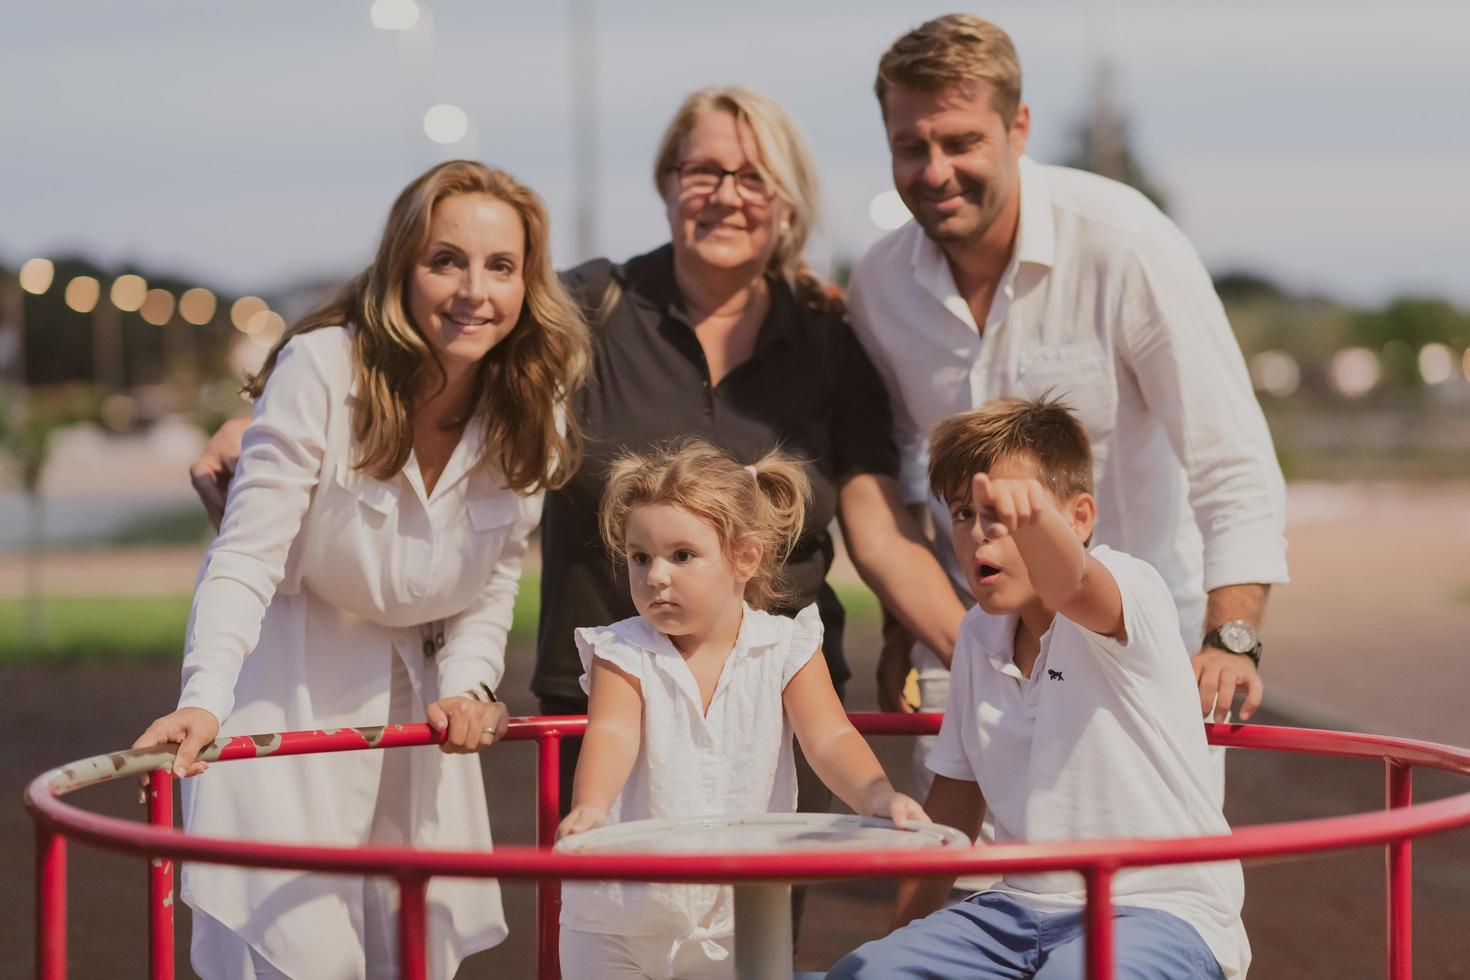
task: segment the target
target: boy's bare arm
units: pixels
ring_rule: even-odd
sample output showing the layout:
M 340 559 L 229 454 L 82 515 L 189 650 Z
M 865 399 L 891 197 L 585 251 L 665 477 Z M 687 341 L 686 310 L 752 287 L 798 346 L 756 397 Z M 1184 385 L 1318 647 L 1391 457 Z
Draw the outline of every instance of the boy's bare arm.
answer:
M 953 779 L 937 774 L 923 807 L 933 822 L 954 827 L 969 835 L 972 840 L 978 837 L 985 810 L 985 804 L 977 782 Z M 890 926 L 890 931 L 941 908 L 957 880 L 953 874 L 944 877 L 903 880 L 900 884 L 897 900 Z
M 1045 606 L 1094 633 L 1125 641 L 1122 596 L 1111 573 L 1088 554 L 1078 535 L 1044 486 L 1036 479 L 992 480 L 983 472 L 973 478 L 972 503 L 988 537 L 1013 536 L 1035 590 Z

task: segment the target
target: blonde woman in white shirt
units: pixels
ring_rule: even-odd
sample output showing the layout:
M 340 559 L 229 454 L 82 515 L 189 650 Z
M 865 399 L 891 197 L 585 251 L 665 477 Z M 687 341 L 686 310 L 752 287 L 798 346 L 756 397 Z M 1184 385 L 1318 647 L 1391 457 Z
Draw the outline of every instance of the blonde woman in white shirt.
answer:
M 792 619 L 763 612 L 779 595 L 776 573 L 800 530 L 811 486 L 800 464 L 776 451 L 746 467 L 710 444 L 695 439 L 649 455 L 626 454 L 612 465 L 599 516 L 604 542 L 628 567 L 631 596 L 640 615 L 605 627 L 577 629 L 576 639 L 590 696 L 589 723 L 576 771 L 571 811 L 559 828 L 558 839 L 612 821 L 794 811 L 797 787 L 791 740 L 793 729 L 817 776 L 854 811 L 903 821 L 927 819 L 915 801 L 894 791 L 867 743 L 851 725 L 834 690 L 821 650 L 822 624 L 814 605 Z M 648 977 L 732 977 L 733 911 L 729 887 L 601 882 L 564 887 L 560 954 L 567 980 Z
M 206 555 L 188 628 L 179 708 L 151 725 L 135 744 L 180 743 L 174 772 L 195 777 L 208 768 L 196 754 L 217 735 L 424 721 L 446 735 L 442 747 L 311 756 L 223 766 L 184 784 L 183 823 L 193 833 L 276 841 L 488 849 L 492 841 L 476 749 L 505 731 L 506 711 L 495 699 L 527 536 L 539 519 L 541 490 L 561 484 L 576 465 L 578 438 L 567 429 L 562 405 L 582 380 L 588 353 L 585 325 L 551 269 L 546 212 L 536 195 L 503 171 L 455 160 L 421 174 L 395 201 L 374 261 L 331 302 L 286 333 L 246 389 L 256 401 L 219 533 Z M 396 887 L 390 881 L 190 865 L 183 871 L 182 896 L 194 911 L 192 965 L 207 980 L 242 977 L 345 978 L 395 976 Z M 507 932 L 495 883 L 438 879 L 428 888 L 430 977 L 451 977 L 463 956 L 500 942 Z

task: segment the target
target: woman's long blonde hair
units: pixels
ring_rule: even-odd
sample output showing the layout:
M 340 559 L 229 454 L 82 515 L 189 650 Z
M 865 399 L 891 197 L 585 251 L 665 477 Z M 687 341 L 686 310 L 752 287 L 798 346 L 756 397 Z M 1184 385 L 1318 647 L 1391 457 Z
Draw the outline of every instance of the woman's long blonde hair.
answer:
M 518 322 L 481 362 L 469 416 L 483 412 L 486 450 L 482 462 L 496 461 L 510 488 L 523 492 L 562 486 L 580 463 L 581 434 L 573 415 L 564 409 L 586 376 L 590 341 L 582 313 L 564 289 L 551 264 L 548 217 L 539 196 L 506 172 L 473 161 L 457 160 L 434 166 L 409 184 L 393 203 L 373 262 L 326 303 L 292 326 L 272 348 L 260 372 L 248 380 L 244 390 L 254 398 L 262 393 L 282 348 L 293 336 L 330 326 L 354 324 L 354 372 L 359 394 L 352 419 L 358 450 L 355 466 L 379 478 L 388 478 L 404 466 L 412 447 L 414 397 L 442 370 L 430 345 L 408 315 L 406 291 L 411 269 L 428 245 L 433 208 L 442 200 L 459 194 L 485 194 L 505 203 L 520 216 L 525 236 L 525 300 Z
M 748 133 L 756 149 L 754 165 L 778 197 L 792 210 L 788 226 L 780 232 L 766 271 L 785 280 L 803 305 L 824 312 L 842 312 L 843 306 L 838 290 L 815 275 L 804 259 L 804 247 L 818 220 L 819 186 L 812 157 L 798 126 L 782 106 L 767 97 L 742 86 L 700 88 L 685 98 L 663 134 L 654 162 L 654 185 L 660 196 L 666 198 L 684 141 L 699 118 L 713 112 L 724 112 L 733 116 L 741 133 Z
M 714 529 L 726 559 L 731 560 L 736 548 L 752 538 L 761 545 L 761 560 L 745 589 L 745 598 L 753 608 L 770 610 L 790 597 L 780 580 L 780 571 L 802 531 L 811 496 L 811 484 L 800 462 L 778 450 L 769 453 L 750 466 L 743 466 L 726 452 L 699 438 L 690 438 L 643 453 L 624 453 L 611 465 L 598 517 L 603 540 L 616 561 L 627 562 L 626 527 L 629 514 L 635 506 L 665 504 L 680 507 Z

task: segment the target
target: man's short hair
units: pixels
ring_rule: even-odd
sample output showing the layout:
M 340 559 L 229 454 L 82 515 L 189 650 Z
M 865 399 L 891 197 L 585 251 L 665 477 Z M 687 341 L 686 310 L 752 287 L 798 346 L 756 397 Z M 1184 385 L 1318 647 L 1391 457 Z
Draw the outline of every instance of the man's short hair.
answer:
M 1078 419 L 1061 399 L 1044 396 L 1034 401 L 1015 398 L 993 400 L 976 409 L 949 417 L 937 427 L 931 439 L 929 474 L 931 489 L 939 497 L 950 502 L 968 499 L 974 474 L 988 471 L 1001 460 L 1020 457 L 1033 461 L 1040 480 L 1061 503 L 1092 490 L 1093 468 L 1089 436 Z
M 982 80 L 993 86 L 992 106 L 1001 116 L 1007 129 L 1012 125 L 1021 99 L 1021 68 L 1013 43 L 1004 30 L 983 18 L 969 14 L 951 14 L 930 20 L 896 40 L 881 57 L 875 83 L 875 92 L 886 119 L 886 93 L 893 85 L 925 92 L 935 92 L 963 82 Z

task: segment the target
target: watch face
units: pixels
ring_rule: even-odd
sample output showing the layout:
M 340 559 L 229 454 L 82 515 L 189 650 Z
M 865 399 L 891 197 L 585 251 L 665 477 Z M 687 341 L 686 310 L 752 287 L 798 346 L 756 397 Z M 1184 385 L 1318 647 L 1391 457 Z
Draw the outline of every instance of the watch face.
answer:
M 1256 641 L 1254 633 L 1247 624 L 1236 622 L 1231 622 L 1222 626 L 1219 631 L 1221 641 L 1227 650 L 1239 654 L 1247 653 L 1255 647 Z

